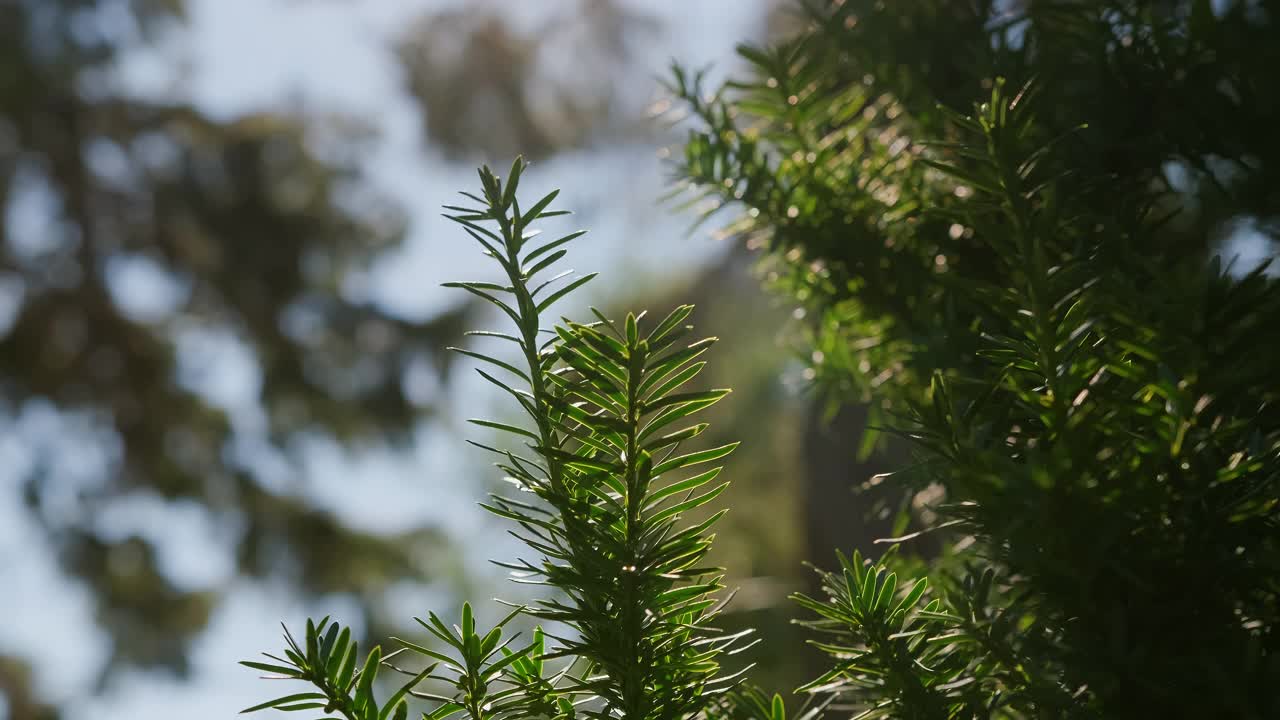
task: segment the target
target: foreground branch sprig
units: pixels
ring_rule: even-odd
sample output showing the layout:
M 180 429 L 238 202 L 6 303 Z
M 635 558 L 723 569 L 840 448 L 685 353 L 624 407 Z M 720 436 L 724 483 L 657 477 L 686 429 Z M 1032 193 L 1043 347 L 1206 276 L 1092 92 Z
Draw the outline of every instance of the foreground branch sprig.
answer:
M 388 720 L 387 712 L 402 714 L 405 696 L 437 701 L 429 720 L 464 712 L 471 720 L 525 716 L 676 720 L 690 717 L 714 704 L 739 676 L 721 673 L 722 657 L 742 647 L 747 633 L 723 634 L 713 622 L 721 607 L 722 570 L 703 563 L 711 543 L 710 529 L 724 513 L 705 510 L 727 487 L 715 463 L 730 455 L 737 443 L 702 450 L 686 447 L 708 428 L 692 418 L 727 395 L 728 389 L 689 389 L 707 363 L 700 359 L 715 339 L 688 341 L 691 306 L 681 306 L 654 324 L 644 314 L 627 314 L 620 324 L 592 308 L 593 320 L 544 327 L 543 318 L 552 306 L 596 276 L 556 271 L 580 231 L 539 242 L 535 223 L 566 213 L 550 208 L 558 193 L 553 191 L 522 211 L 516 192 L 526 164 L 518 158 L 504 182 L 487 168 L 480 169 L 481 194 L 462 193 L 473 205 L 447 207 L 449 215 L 501 270 L 504 280 L 447 283 L 486 301 L 510 321 L 511 330 L 471 332 L 471 336 L 515 346 L 514 356 L 455 347 L 456 351 L 483 364 L 476 372 L 514 400 L 525 421 L 471 420 L 474 424 L 514 439 L 523 449 L 473 443 L 497 456 L 497 466 L 526 497 L 493 496 L 483 507 L 516 525 L 513 533 L 533 552 L 532 558 L 498 562 L 523 582 L 545 585 L 554 593 L 512 613 L 564 624 L 572 631 L 556 637 L 536 631 L 534 643 L 516 652 L 499 643 L 501 624 L 484 636 L 476 632 L 470 605 L 464 606 L 462 624 L 451 630 L 433 614 L 419 624 L 455 655 L 412 641 L 399 641 L 431 665 L 420 671 L 397 669 L 413 679 L 382 707 L 348 675 L 316 671 L 328 656 L 302 662 L 288 677 L 312 682 L 320 692 L 265 703 L 250 710 L 323 708 L 353 720 Z M 373 677 L 381 658 L 376 648 L 358 677 Z M 417 689 L 421 683 L 448 682 L 453 694 Z M 555 672 L 547 662 L 563 662 Z

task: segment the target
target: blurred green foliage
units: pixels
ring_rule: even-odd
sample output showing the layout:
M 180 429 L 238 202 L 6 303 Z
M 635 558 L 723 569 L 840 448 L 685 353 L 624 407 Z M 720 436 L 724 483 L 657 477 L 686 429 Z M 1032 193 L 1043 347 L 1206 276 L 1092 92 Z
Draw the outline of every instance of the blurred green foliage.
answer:
M 423 131 L 436 147 L 455 157 L 511 158 L 519 154 L 534 161 L 596 142 L 617 143 L 649 134 L 651 127 L 637 110 L 650 100 L 647 94 L 620 91 L 636 73 L 635 59 L 662 31 L 661 23 L 642 9 L 612 0 L 569 0 L 543 5 L 546 16 L 533 27 L 510 17 L 501 3 L 477 3 L 426 13 L 398 42 L 396 51 L 406 76 L 407 89 L 423 108 Z
M 0 237 L 0 270 L 9 288 L 20 288 L 12 321 L 0 338 L 0 404 L 12 415 L 34 405 L 85 416 L 120 447 L 101 481 L 74 488 L 68 513 L 62 483 L 41 462 L 21 481 L 27 504 L 71 575 L 93 589 L 100 625 L 112 635 L 113 661 L 183 669 L 187 640 L 204 627 L 219 591 L 179 589 L 157 569 L 155 548 L 141 536 L 107 540 L 94 529 L 95 517 L 121 499 L 143 496 L 199 504 L 221 522 L 238 528 L 233 550 L 240 572 L 258 577 L 288 573 L 309 593 L 345 592 L 370 599 L 390 583 L 424 573 L 421 548 L 435 536 L 430 530 L 386 538 L 352 529 L 287 488 L 260 483 L 251 464 L 231 452 L 236 432 L 229 417 L 179 377 L 175 345 L 184 330 L 229 337 L 246 347 L 260 370 L 265 446 L 281 454 L 298 432 L 319 433 L 345 441 L 403 437 L 428 406 L 405 391 L 404 372 L 415 362 L 445 370 L 439 348 L 456 333 L 461 310 L 424 322 L 404 320 L 343 292 L 344 280 L 401 240 L 402 223 L 393 207 L 357 213 L 339 200 L 361 181 L 351 153 L 319 157 L 315 143 L 326 133 L 357 152 L 362 139 L 339 128 L 283 114 L 217 120 L 188 104 L 128 96 L 111 78 L 117 56 L 182 21 L 181 2 L 97 2 L 89 0 L 22 0 L 0 4 L 0 207 L 40 201 L 54 209 L 36 238 Z M 111 269 L 122 263 L 144 264 L 183 288 L 179 303 L 160 314 L 131 312 L 113 293 Z M 36 717 L 26 706 L 23 676 L 1 666 L 14 720 Z M 289 321 L 300 315 L 315 320 L 305 332 Z

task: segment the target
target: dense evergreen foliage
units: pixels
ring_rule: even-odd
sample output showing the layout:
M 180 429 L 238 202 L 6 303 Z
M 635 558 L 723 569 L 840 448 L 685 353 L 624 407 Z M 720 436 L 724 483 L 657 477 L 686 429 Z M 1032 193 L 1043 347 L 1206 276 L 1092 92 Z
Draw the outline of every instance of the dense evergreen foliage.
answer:
M 739 212 L 733 227 L 768 249 L 770 267 L 813 313 L 813 369 L 830 391 L 874 398 L 885 423 L 914 443 L 920 463 L 886 481 L 940 486 L 946 497 L 932 509 L 968 546 L 958 555 L 974 570 L 932 610 L 903 618 L 871 602 L 889 569 L 852 563 L 843 578 L 827 578 L 828 602 L 804 601 L 837 638 L 828 648 L 839 664 L 821 683 L 855 703 L 891 717 L 1064 716 L 1143 717 L 1269 717 L 1279 711 L 1280 661 L 1277 657 L 1277 481 L 1280 468 L 1276 359 L 1280 290 L 1263 268 L 1227 267 L 1215 256 L 1241 227 L 1269 228 L 1280 196 L 1274 84 L 1276 4 L 1187 2 L 876 3 L 848 1 L 813 11 L 811 29 L 772 49 L 743 48 L 755 76 L 710 93 L 692 75 L 677 73 L 676 88 L 702 123 L 688 142 L 681 171 L 700 192 Z
M 921 515 L 948 545 L 941 557 L 923 561 L 903 536 L 879 559 L 838 552 L 839 570 L 821 573 L 822 593 L 796 598 L 801 618 L 830 667 L 802 689 L 812 699 L 795 715 L 906 718 L 1269 718 L 1280 714 L 1280 606 L 1280 387 L 1276 371 L 1280 287 L 1263 266 L 1243 269 L 1217 259 L 1248 228 L 1270 233 L 1279 194 L 1280 146 L 1273 135 L 1274 2 L 881 2 L 846 0 L 807 10 L 805 30 L 772 48 L 743 48 L 754 74 L 714 90 L 680 69 L 672 86 L 696 119 L 679 170 L 699 201 L 735 213 L 730 228 L 764 250 L 766 267 L 814 319 L 808 350 L 815 380 L 839 401 L 873 401 L 883 427 L 915 449 L 916 463 L 867 484 L 898 483 L 920 493 Z M 512 522 L 535 558 L 509 563 L 519 577 L 549 586 L 546 598 L 514 610 L 555 624 L 524 646 L 477 629 L 470 606 L 452 629 L 432 614 L 422 625 L 448 652 L 413 640 L 401 652 L 423 661 L 404 670 L 374 650 L 361 668 L 346 631 L 323 620 L 271 662 L 251 666 L 317 686 L 258 707 L 334 712 L 350 720 L 407 716 L 407 696 L 436 701 L 428 716 L 686 718 L 786 720 L 787 705 L 720 669 L 741 638 L 715 630 L 720 570 L 702 566 L 715 519 L 680 519 L 719 495 L 718 471 L 679 472 L 726 456 L 733 446 L 682 451 L 705 425 L 672 426 L 725 394 L 679 390 L 701 370 L 706 341 L 684 343 L 686 306 L 654 324 L 639 316 L 543 327 L 550 305 L 588 279 L 550 274 L 575 234 L 541 244 L 530 231 L 555 195 L 521 211 L 515 192 L 523 165 L 517 161 L 505 183 L 484 169 L 481 194 L 452 216 L 504 270 L 504 282 L 457 284 L 498 307 L 516 330 L 485 334 L 514 348 L 512 354 L 467 351 L 530 418 L 524 426 L 478 421 L 523 440 L 527 452 L 488 447 L 520 495 L 494 498 L 486 507 Z M 377 702 L 372 681 L 382 665 L 410 677 L 388 701 Z

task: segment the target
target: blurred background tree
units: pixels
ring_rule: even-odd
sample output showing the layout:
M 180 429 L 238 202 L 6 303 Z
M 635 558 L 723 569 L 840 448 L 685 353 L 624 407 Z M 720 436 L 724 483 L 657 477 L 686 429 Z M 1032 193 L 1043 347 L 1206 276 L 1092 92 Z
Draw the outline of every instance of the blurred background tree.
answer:
M 99 526 L 116 507 L 154 504 L 198 508 L 223 535 L 233 536 L 238 570 L 251 576 L 285 573 L 309 593 L 352 592 L 368 598 L 394 580 L 425 573 L 429 530 L 385 538 L 351 528 L 299 498 L 291 467 L 283 484 L 262 482 L 263 457 L 283 453 L 297 432 L 324 433 L 345 442 L 403 436 L 432 400 L 409 393 L 404 377 L 413 364 L 444 356 L 436 350 L 455 335 L 461 309 L 424 322 L 406 321 L 344 291 L 344 282 L 401 239 L 403 220 L 394 207 L 370 198 L 357 210 L 343 204 L 362 180 L 348 157 L 320 157 L 314 134 L 333 133 L 355 153 L 363 140 L 352 127 L 275 113 L 218 121 L 189 104 L 143 101 L 113 89 L 111 67 L 123 45 L 146 42 L 183 17 L 181 3 L 40 0 L 0 3 L 0 207 L 8 208 L 0 243 L 5 320 L 0 347 L 0 389 L 7 432 L 57 433 L 30 447 L 25 467 L 7 469 L 65 569 L 93 590 L 98 621 L 111 634 L 111 668 L 119 663 L 184 669 L 186 642 L 205 625 L 218 590 L 185 587 L 161 572 L 155 540 L 132 532 L 113 536 Z M 235 417 L 203 388 L 201 377 L 220 372 L 218 347 L 239 346 L 255 363 L 261 417 Z M 11 718 L 33 717 L 19 664 L 3 664 Z M 89 454 L 90 469 L 68 470 L 68 455 Z
M 639 111 L 651 99 L 649 93 L 624 92 L 624 88 L 645 86 L 637 55 L 654 42 L 663 25 L 642 10 L 610 1 L 579 1 L 561 5 L 565 10 L 537 20 L 533 27 L 523 28 L 495 8 L 477 12 L 475 7 L 426 14 L 410 27 L 396 49 L 407 74 L 409 91 L 423 107 L 424 133 L 454 157 L 508 158 L 521 155 L 535 161 L 556 153 L 579 148 L 594 141 L 621 142 L 652 137 L 652 127 Z M 593 73 L 578 72 L 583 65 L 593 68 Z

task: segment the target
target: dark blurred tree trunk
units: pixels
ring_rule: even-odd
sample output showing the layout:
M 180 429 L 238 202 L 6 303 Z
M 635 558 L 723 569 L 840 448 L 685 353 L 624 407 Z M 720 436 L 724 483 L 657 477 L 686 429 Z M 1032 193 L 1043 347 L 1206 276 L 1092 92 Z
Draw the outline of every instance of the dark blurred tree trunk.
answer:
M 887 550 L 889 544 L 875 542 L 891 536 L 896 518 L 902 508 L 916 494 L 901 483 L 867 483 L 875 475 L 903 469 L 910 463 L 907 447 L 892 441 L 866 459 L 860 461 L 858 454 L 868 423 L 868 406 L 859 404 L 845 404 L 831 419 L 825 417 L 821 406 L 814 404 L 806 416 L 804 447 L 805 471 L 805 528 L 806 558 L 820 568 L 833 569 L 837 564 L 833 549 L 849 555 L 856 550 L 866 557 L 877 557 Z M 926 535 L 911 539 L 905 549 L 922 558 L 936 557 L 941 550 L 936 538 Z M 915 531 L 923 528 L 919 507 L 913 504 L 908 529 Z M 817 590 L 817 578 L 813 578 L 813 587 Z
M 863 404 L 845 404 L 829 420 L 820 405 L 815 403 L 808 412 L 804 439 L 805 477 L 805 532 L 808 560 L 821 568 L 833 569 L 838 566 L 833 549 L 849 555 L 856 549 L 865 557 L 877 557 L 887 549 L 887 544 L 874 541 L 891 536 L 897 514 L 912 492 L 900 483 L 883 482 L 868 487 L 867 482 L 875 475 L 902 469 L 909 460 L 906 449 L 893 442 L 863 461 L 857 457 L 868 422 L 868 407 Z M 911 553 L 927 558 L 936 556 L 940 549 L 936 542 L 927 535 L 911 540 Z M 910 526 L 919 530 L 919 519 L 914 517 Z M 817 589 L 816 575 L 810 583 Z
M 878 554 L 873 540 L 888 535 L 893 518 L 875 517 L 868 511 L 879 501 L 892 500 L 898 489 L 883 483 L 872 490 L 854 492 L 873 475 L 889 470 L 888 458 L 876 455 L 864 461 L 857 460 L 857 448 L 866 426 L 868 413 L 866 405 L 845 405 L 832 418 L 826 419 L 820 405 L 815 404 L 808 413 L 804 442 L 805 474 L 805 533 L 808 559 L 819 567 L 830 568 L 837 565 L 833 550 L 848 554 L 856 549 L 865 556 Z

